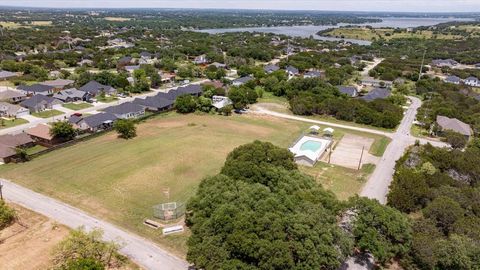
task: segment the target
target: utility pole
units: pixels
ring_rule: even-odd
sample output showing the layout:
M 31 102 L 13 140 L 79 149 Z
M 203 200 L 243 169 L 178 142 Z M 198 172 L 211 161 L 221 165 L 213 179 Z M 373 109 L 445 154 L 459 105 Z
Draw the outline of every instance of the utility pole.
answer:
M 420 80 L 423 72 L 423 68 L 426 54 L 427 49 L 425 47 L 422 59 L 421 67 L 420 68 L 418 80 Z
M 363 157 L 364 151 L 364 145 L 362 148 L 361 156 L 359 162 L 357 171 L 358 170 L 360 170 Z
M 2 191 L 3 185 L 0 181 L 0 200 L 3 201 L 3 194 Z

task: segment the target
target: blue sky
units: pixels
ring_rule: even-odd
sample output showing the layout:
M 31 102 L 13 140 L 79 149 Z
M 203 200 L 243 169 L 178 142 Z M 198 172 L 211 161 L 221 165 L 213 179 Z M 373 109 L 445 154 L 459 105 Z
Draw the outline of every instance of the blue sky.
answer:
M 329 10 L 352 11 L 400 11 L 433 12 L 480 12 L 480 0 L 0 0 L 0 5 L 40 7 L 114 7 L 123 8 L 134 7 L 141 8 L 147 7 L 168 8 L 213 8 L 266 9 Z

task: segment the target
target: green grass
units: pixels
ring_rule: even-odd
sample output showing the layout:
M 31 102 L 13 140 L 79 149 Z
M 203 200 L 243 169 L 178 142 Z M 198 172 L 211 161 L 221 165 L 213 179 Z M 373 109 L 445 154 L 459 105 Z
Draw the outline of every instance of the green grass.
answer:
M 80 110 L 84 109 L 89 108 L 94 106 L 88 103 L 65 103 L 67 104 L 63 104 L 62 106 L 68 109 L 75 110 L 73 111 Z
M 288 100 L 284 97 L 279 97 L 274 95 L 273 93 L 264 91 L 262 98 L 259 98 L 257 102 L 260 103 L 273 103 L 283 105 L 286 107 L 288 107 Z
M 30 155 L 37 153 L 46 149 L 48 148 L 45 147 L 40 145 L 36 145 L 27 149 L 26 150 L 27 154 Z
M 382 137 L 380 138 L 375 140 L 371 147 L 369 151 L 369 153 L 375 156 L 379 157 L 383 156 L 384 153 L 387 147 L 391 141 L 391 139 L 386 137 Z
M 35 113 L 32 113 L 32 117 L 33 116 L 41 118 L 48 118 L 64 114 L 65 113 L 57 110 L 48 110 L 44 111 Z
M 362 168 L 360 171 L 343 167 L 320 162 L 319 162 L 313 167 L 307 167 L 301 166 L 300 170 L 312 176 L 325 188 L 336 194 L 339 199 L 345 200 L 359 193 L 365 182 L 368 176 L 373 171 L 366 163 L 367 169 Z
M 429 131 L 417 125 L 412 125 L 411 130 L 411 135 L 415 137 L 424 138 L 429 137 Z
M 109 103 L 114 102 L 118 100 L 120 100 L 116 97 L 111 96 L 108 96 L 104 97 L 98 97 L 96 98 L 98 102 Z
M 356 27 L 352 28 L 336 28 L 322 35 L 328 36 L 345 38 L 354 39 L 367 40 L 371 41 L 377 39 L 382 38 L 387 40 L 403 38 L 408 38 L 431 39 L 435 38 L 438 39 L 445 39 L 449 40 L 454 39 L 463 39 L 461 35 L 434 34 L 433 31 L 428 30 L 418 31 L 414 33 L 412 32 L 403 31 L 399 33 L 394 33 L 394 29 L 380 28 L 375 29 L 359 28 Z
M 18 119 L 6 119 L 0 120 L 0 129 L 8 128 L 20 125 L 29 123 L 30 122 L 26 120 L 21 118 L 16 118 Z
M 152 230 L 142 224 L 143 218 L 152 218 L 152 206 L 169 201 L 186 202 L 196 191 L 197 186 L 202 178 L 217 174 L 223 164 L 228 153 L 238 146 L 256 140 L 269 141 L 281 147 L 288 147 L 308 125 L 301 122 L 242 116 L 227 117 L 207 115 L 179 115 L 172 113 L 151 119 L 138 125 L 138 137 L 131 140 L 118 139 L 114 132 L 65 148 L 59 149 L 36 158 L 29 162 L 21 164 L 8 164 L 0 167 L 0 176 L 50 196 L 57 198 L 155 241 L 179 255 L 185 255 L 188 233 L 163 237 L 158 231 Z M 162 188 L 170 188 L 170 200 L 162 194 Z

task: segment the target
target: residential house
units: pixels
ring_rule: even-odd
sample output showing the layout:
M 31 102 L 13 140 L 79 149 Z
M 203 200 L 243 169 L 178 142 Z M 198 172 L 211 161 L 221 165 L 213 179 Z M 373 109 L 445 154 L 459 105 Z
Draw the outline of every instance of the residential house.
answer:
M 372 90 L 369 93 L 364 96 L 363 96 L 360 98 L 366 101 L 372 101 L 378 99 L 384 99 L 390 96 L 391 95 L 391 91 L 389 89 L 383 88 L 376 88 Z
M 462 80 L 460 80 L 462 79 L 456 76 L 447 76 L 444 80 L 444 82 L 458 85 L 460 84 Z
M 281 69 L 280 68 L 278 65 L 274 65 L 270 64 L 271 65 L 267 65 L 264 67 L 264 71 L 268 74 L 270 74 Z
M 56 144 L 63 142 L 57 138 L 56 138 L 50 134 L 50 126 L 46 124 L 40 124 L 36 126 L 27 130 L 26 132 L 35 142 L 37 144 L 47 147 L 51 147 Z
M 57 80 L 46 81 L 39 84 L 49 86 L 54 88 L 54 91 L 59 91 L 64 89 L 68 86 L 70 86 L 74 84 L 74 81 L 72 80 L 60 79 L 55 79 Z
M 121 58 L 117 61 L 117 68 L 120 69 L 131 64 L 132 64 L 133 58 L 129 56 L 125 56 Z
M 30 113 L 29 109 L 27 108 L 22 107 L 15 104 L 8 103 L 4 102 L 0 102 L 0 117 L 15 118 L 19 118 L 26 115 L 29 115 Z
M 28 99 L 21 102 L 20 105 L 25 108 L 29 109 L 31 113 L 40 112 L 49 109 L 55 109 L 60 107 L 63 102 L 55 98 L 47 96 L 41 95 L 34 95 Z
M 207 55 L 202 55 L 195 57 L 195 58 L 193 62 L 195 64 L 199 65 L 208 64 L 209 62 L 206 56 Z
M 66 89 L 54 94 L 53 97 L 61 101 L 66 103 L 71 102 L 82 101 L 86 101 L 90 99 L 90 94 L 86 92 L 78 90 L 76 88 L 72 88 L 70 89 Z
M 476 63 L 478 64 L 475 64 L 475 68 L 478 69 L 480 69 L 480 63 Z
M 54 92 L 55 87 L 41 84 L 36 84 L 29 86 L 25 85 L 21 85 L 16 88 L 22 93 L 29 96 L 36 95 L 42 95 L 46 96 L 48 95 L 52 95 Z
M 209 65 L 210 66 L 214 66 L 218 69 L 228 69 L 228 66 L 226 64 L 217 62 L 215 62 Z
M 161 82 L 164 83 L 170 83 L 174 81 L 176 76 L 175 74 L 165 73 L 164 73 L 160 71 L 159 70 L 159 74 L 161 78 Z
M 451 118 L 444 116 L 442 116 L 438 115 L 436 119 L 437 127 L 437 135 L 442 135 L 442 132 L 449 130 L 463 135 L 468 139 L 473 135 L 473 131 L 469 125 L 455 118 Z
M 49 77 L 55 78 L 59 78 L 61 74 L 61 72 L 57 70 L 54 70 L 49 72 Z
M 131 119 L 140 117 L 144 115 L 145 113 L 145 107 L 141 105 L 134 103 L 130 102 L 126 102 L 119 105 L 108 107 L 104 110 L 105 112 L 113 114 L 118 118 L 123 119 Z
M 464 80 L 464 84 L 474 87 L 480 87 L 480 80 L 478 78 L 471 76 L 469 77 Z
M 231 100 L 227 97 L 223 96 L 213 96 L 212 99 L 212 106 L 213 106 L 217 109 L 221 109 L 225 107 L 226 106 L 233 104 Z
M 232 82 L 233 86 L 237 86 L 237 87 L 242 85 L 248 82 L 253 80 L 253 77 L 249 76 L 245 76 L 247 77 L 242 77 L 237 79 Z
M 112 128 L 115 121 L 118 119 L 114 114 L 110 113 L 100 113 L 85 117 L 78 122 L 77 123 L 78 128 L 83 131 L 96 132 Z
M 79 66 L 92 66 L 94 62 L 92 60 L 88 59 L 83 59 L 76 64 Z
M 152 59 L 153 55 L 151 53 L 144 51 L 140 53 L 140 57 L 143 59 Z
M 8 71 L 0 70 L 0 81 L 2 81 L 10 79 L 14 77 L 16 77 L 19 75 L 16 73 Z
M 69 117 L 67 121 L 71 124 L 72 124 L 74 128 L 79 129 L 80 129 L 79 124 L 83 119 L 84 118 L 80 115 L 74 114 Z
M 112 95 L 116 94 L 117 90 L 114 88 L 110 86 L 101 84 L 95 81 L 91 81 L 78 89 L 81 91 L 83 91 L 89 94 L 93 97 L 98 95 L 102 92 L 103 92 L 108 95 Z
M 434 59 L 436 60 L 432 60 L 432 65 L 438 67 L 447 67 L 451 68 L 458 65 L 458 62 L 452 59 Z
M 35 142 L 33 140 L 28 134 L 24 133 L 13 135 L 9 134 L 0 136 L 0 161 L 4 163 L 8 163 L 12 161 L 17 155 L 17 148 L 26 148 L 34 146 Z
M 350 97 L 357 97 L 359 93 L 358 92 L 357 88 L 353 86 L 337 86 L 337 88 L 341 93 L 346 95 Z
M 133 74 L 135 70 L 139 70 L 140 69 L 140 65 L 126 65 L 128 66 L 124 66 L 125 71 L 126 71 L 131 74 Z
M 174 105 L 174 100 L 167 99 L 160 96 L 153 96 L 151 97 L 146 97 L 145 99 L 137 98 L 133 101 L 134 104 L 138 104 L 144 107 L 145 107 L 146 110 L 156 112 L 166 111 L 172 109 Z
M 364 86 L 380 87 L 385 88 L 391 88 L 393 85 L 393 81 L 375 80 L 377 79 L 369 78 L 365 78 L 367 79 L 362 79 L 361 84 Z
M 195 84 L 191 84 L 186 86 L 177 88 L 175 91 L 179 93 L 179 95 L 187 94 L 198 97 L 203 94 L 203 88 L 201 85 Z
M 286 69 L 286 71 L 290 80 L 292 78 L 295 76 L 298 76 L 300 73 L 298 69 L 292 66 L 288 66 Z
M 304 78 L 320 78 L 324 77 L 324 75 L 321 71 L 311 70 L 313 71 L 308 71 L 308 72 L 304 74 Z
M 25 94 L 20 92 L 21 91 L 10 90 L 0 91 L 0 101 L 12 103 L 18 103 L 26 99 L 27 97 Z

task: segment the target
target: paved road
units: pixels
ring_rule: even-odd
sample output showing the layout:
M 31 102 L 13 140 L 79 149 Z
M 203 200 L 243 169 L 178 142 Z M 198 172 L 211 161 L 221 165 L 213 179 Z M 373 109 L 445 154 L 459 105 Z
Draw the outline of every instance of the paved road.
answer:
M 261 105 L 256 105 L 254 109 L 250 110 L 251 113 L 268 115 L 272 116 L 286 119 L 299 121 L 306 122 L 314 124 L 327 125 L 330 127 L 334 127 L 363 132 L 386 136 L 387 137 L 392 137 L 394 133 L 374 129 L 361 127 L 358 127 L 345 124 L 341 124 L 324 121 L 311 119 L 282 113 L 271 111 L 265 108 L 261 107 Z
M 122 244 L 121 253 L 127 256 L 133 261 L 145 269 L 172 270 L 183 270 L 188 269 L 188 263 L 178 258 L 159 247 L 150 241 L 121 229 L 111 224 L 89 215 L 78 209 L 56 200 L 15 184 L 7 180 L 0 179 L 4 186 L 3 193 L 7 201 L 10 201 L 37 212 L 71 228 L 76 228 L 83 226 L 88 230 L 95 228 L 101 228 L 104 232 L 104 240 L 109 241 L 113 241 Z
M 405 114 L 397 130 L 393 133 L 368 128 L 358 127 L 316 120 L 271 111 L 256 105 L 256 109 L 251 111 L 253 113 L 264 114 L 281 118 L 306 122 L 316 124 L 326 125 L 331 127 L 335 127 L 381 135 L 391 138 L 392 142 L 388 145 L 382 158 L 376 166 L 374 171 L 359 195 L 375 199 L 384 204 L 386 203 L 386 196 L 392 180 L 396 161 L 402 156 L 407 148 L 412 145 L 418 140 L 421 144 L 425 144 L 429 143 L 437 147 L 448 147 L 448 145 L 442 142 L 415 137 L 410 135 L 410 131 L 418 109 L 421 105 L 421 101 L 415 97 L 409 97 L 411 101 L 411 105 Z
M 132 101 L 137 98 L 144 98 L 149 96 L 153 96 L 161 92 L 166 92 L 179 87 L 174 87 L 166 89 L 152 91 L 145 94 L 133 96 L 134 97 L 121 98 L 117 101 L 109 103 L 100 103 L 100 102 L 92 104 L 94 106 L 84 109 L 75 111 L 67 109 L 62 109 L 61 111 L 65 112 L 64 114 L 49 118 L 40 118 L 34 117 L 30 115 L 28 118 L 29 123 L 8 128 L 2 129 L 0 131 L 0 135 L 21 133 L 26 130 L 39 124 L 43 124 L 55 121 L 56 120 L 61 120 L 69 118 L 73 113 L 90 113 L 98 111 L 104 109 L 108 107 L 117 105 L 123 103 Z M 190 84 L 200 84 L 205 82 L 208 80 L 203 80 L 196 82 Z
M 427 140 L 414 137 L 410 135 L 410 131 L 418 110 L 421 105 L 421 101 L 415 97 L 409 97 L 412 102 L 397 130 L 392 137 L 392 141 L 388 146 L 380 162 L 376 166 L 376 168 L 363 188 L 359 195 L 375 199 L 385 205 L 389 187 L 393 179 L 394 169 L 397 161 L 404 153 L 408 147 L 414 144 L 417 139 L 422 144 L 429 143 L 437 147 L 448 147 L 448 145 L 442 142 Z

